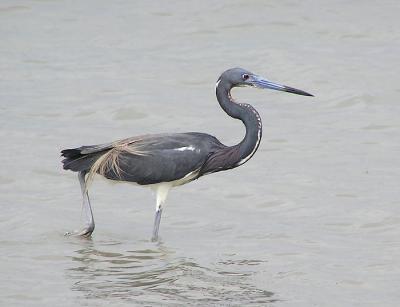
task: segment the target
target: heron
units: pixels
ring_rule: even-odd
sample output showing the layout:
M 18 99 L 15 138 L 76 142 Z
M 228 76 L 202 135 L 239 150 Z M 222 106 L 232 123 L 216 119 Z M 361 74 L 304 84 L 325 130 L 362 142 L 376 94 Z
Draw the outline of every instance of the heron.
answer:
M 241 142 L 233 146 L 224 145 L 214 136 L 204 133 L 196 132 L 141 135 L 104 144 L 61 150 L 63 168 L 78 173 L 83 201 L 83 209 L 85 213 L 85 224 L 82 230 L 72 233 L 84 237 L 90 237 L 95 229 L 95 223 L 88 193 L 88 186 L 95 175 L 100 175 L 109 180 L 134 183 L 152 188 L 156 193 L 156 206 L 152 237 L 152 241 L 158 240 L 161 217 L 167 196 L 171 188 L 186 184 L 206 175 L 235 168 L 242 165 L 251 159 L 259 147 L 262 135 L 262 123 L 259 113 L 250 104 L 237 102 L 231 97 L 231 90 L 236 87 L 250 87 L 276 90 L 306 96 L 314 96 L 306 92 L 292 87 L 272 82 L 267 79 L 241 68 L 231 68 L 222 73 L 216 83 L 216 97 L 222 109 L 231 117 L 242 121 L 246 130 L 245 136 Z

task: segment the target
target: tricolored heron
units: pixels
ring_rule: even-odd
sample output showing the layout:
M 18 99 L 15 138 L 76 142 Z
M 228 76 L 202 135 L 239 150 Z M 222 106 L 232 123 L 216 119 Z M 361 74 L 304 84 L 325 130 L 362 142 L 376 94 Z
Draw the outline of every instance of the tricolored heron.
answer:
M 95 227 L 92 211 L 87 190 L 88 184 L 95 174 L 99 174 L 110 180 L 131 182 L 150 187 L 156 191 L 156 211 L 152 239 L 157 240 L 163 207 L 169 191 L 173 187 L 185 184 L 205 175 L 237 167 L 248 161 L 258 149 L 262 134 L 262 126 L 261 119 L 258 113 L 250 104 L 240 103 L 233 100 L 230 93 L 232 88 L 246 86 L 270 89 L 308 96 L 314 96 L 306 92 L 283 85 L 277 84 L 241 68 L 235 68 L 224 71 L 216 83 L 216 96 L 221 107 L 230 116 L 240 120 L 244 123 L 246 130 L 245 138 L 238 144 L 233 146 L 227 146 L 223 144 L 215 137 L 208 134 L 196 132 L 168 134 L 142 135 L 105 144 L 78 147 L 80 148 L 62 150 L 63 162 L 63 169 L 77 171 L 83 198 L 83 204 L 86 215 L 86 226 L 76 234 L 87 237 L 91 235 Z

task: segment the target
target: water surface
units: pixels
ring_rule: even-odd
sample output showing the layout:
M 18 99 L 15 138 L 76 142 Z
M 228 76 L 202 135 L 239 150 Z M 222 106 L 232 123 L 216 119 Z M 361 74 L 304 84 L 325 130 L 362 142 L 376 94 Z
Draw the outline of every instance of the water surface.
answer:
M 400 39 L 399 2 L 386 0 L 378 5 L 372 1 L 329 1 L 320 6 L 314 1 L 204 1 L 200 2 L 124 1 L 5 1 L 0 2 L 0 141 L 1 145 L 0 192 L 0 304 L 6 306 L 297 306 L 397 306 L 400 296 L 400 192 L 400 138 L 399 69 Z M 241 123 L 228 118 L 215 101 L 214 84 L 221 72 L 233 66 L 241 66 L 276 81 L 311 92 L 315 98 L 241 88 L 233 93 L 237 100 L 252 103 L 260 112 L 264 125 L 263 140 L 255 157 L 240 168 L 206 177 L 171 192 L 161 225 L 160 243 L 150 243 L 155 201 L 150 190 L 125 184 L 116 185 L 96 179 L 90 192 L 97 226 L 93 238 L 88 240 L 62 236 L 64 232 L 80 228 L 81 212 L 79 186 L 75 174 L 61 170 L 59 151 L 64 148 L 105 142 L 144 133 L 202 131 L 214 134 L 225 144 L 235 144 L 245 134 Z

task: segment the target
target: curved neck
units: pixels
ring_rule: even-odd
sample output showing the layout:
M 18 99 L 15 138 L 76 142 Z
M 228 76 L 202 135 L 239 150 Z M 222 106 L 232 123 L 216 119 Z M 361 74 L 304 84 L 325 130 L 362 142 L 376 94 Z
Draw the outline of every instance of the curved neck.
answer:
M 224 111 L 230 116 L 234 118 L 239 119 L 245 124 L 246 132 L 244 139 L 238 144 L 227 149 L 227 150 L 232 149 L 238 150 L 239 155 L 237 156 L 237 160 L 232 167 L 238 166 L 248 161 L 255 153 L 260 143 L 262 135 L 262 124 L 261 119 L 258 113 L 251 105 L 242 103 L 236 103 L 231 96 L 230 91 L 231 87 L 218 81 L 216 85 L 216 94 L 218 102 Z

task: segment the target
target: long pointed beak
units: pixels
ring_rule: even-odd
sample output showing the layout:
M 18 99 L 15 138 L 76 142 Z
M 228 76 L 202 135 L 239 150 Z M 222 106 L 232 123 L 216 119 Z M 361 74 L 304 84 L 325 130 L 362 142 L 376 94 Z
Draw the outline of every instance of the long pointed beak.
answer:
M 251 81 L 250 82 L 253 86 L 264 89 L 269 89 L 287 92 L 300 95 L 307 96 L 315 96 L 311 94 L 301 90 L 291 87 L 272 82 L 259 76 L 253 76 Z

